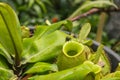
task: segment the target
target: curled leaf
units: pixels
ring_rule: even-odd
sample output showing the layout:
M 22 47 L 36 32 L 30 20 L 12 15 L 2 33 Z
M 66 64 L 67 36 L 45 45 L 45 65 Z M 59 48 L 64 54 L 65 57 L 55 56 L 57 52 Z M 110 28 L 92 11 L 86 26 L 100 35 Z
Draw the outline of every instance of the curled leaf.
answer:
M 58 55 L 57 62 L 57 63 L 59 70 L 62 70 L 74 67 L 75 66 L 82 64 L 86 59 L 85 55 L 86 56 L 84 53 L 84 49 L 85 49 L 84 45 L 78 42 L 74 41 L 69 41 L 67 42 L 63 45 L 63 47 L 62 52 Z

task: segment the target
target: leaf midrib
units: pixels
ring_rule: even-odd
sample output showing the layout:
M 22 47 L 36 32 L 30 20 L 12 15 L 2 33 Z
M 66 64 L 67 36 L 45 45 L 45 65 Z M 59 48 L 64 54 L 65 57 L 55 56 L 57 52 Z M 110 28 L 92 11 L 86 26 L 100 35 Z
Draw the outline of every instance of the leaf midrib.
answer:
M 15 52 L 16 53 L 18 54 L 15 44 L 14 40 L 9 28 L 8 29 L 8 25 L 1 11 L 0 12 L 0 13 L 6 26 L 7 30 L 9 34 L 8 34 L 10 37 L 11 41 L 12 41 Z M 9 52 L 8 51 L 8 53 L 9 53 Z

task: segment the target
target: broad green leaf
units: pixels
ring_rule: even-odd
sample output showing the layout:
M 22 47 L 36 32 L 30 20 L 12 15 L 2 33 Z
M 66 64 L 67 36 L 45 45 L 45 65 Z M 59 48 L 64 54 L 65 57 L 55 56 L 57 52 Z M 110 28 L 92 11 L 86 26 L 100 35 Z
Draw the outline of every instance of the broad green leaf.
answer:
M 13 64 L 13 61 L 10 55 L 4 48 L 0 43 L 0 54 L 5 57 L 7 61 L 11 64 Z
M 23 50 L 22 56 L 26 55 L 26 53 L 32 53 L 35 52 L 33 53 L 38 52 L 37 45 L 36 47 L 35 40 L 38 40 L 40 37 L 41 39 L 41 37 L 46 31 L 48 27 L 49 26 L 41 25 L 40 26 L 36 26 L 36 29 L 33 37 L 23 39 L 23 46 L 24 52 Z
M 20 26 L 17 16 L 13 10 L 10 6 L 4 3 L 0 3 L 0 31 L 1 29 L 0 34 L 0 42 L 2 46 L 6 49 L 6 51 L 14 57 L 16 55 L 20 55 L 22 51 L 22 43 L 20 30 Z
M 57 23 L 52 24 L 49 26 L 41 25 L 43 26 L 37 26 L 36 30 L 32 38 L 27 38 L 23 40 L 23 43 L 24 47 L 23 45 L 24 49 L 24 53 L 23 51 L 22 56 L 24 56 L 22 60 L 24 61 L 26 56 L 31 56 L 28 54 L 34 54 L 38 52 L 38 49 L 36 44 L 36 42 L 38 45 L 39 41 L 38 43 L 36 41 L 42 38 L 43 37 L 48 35 L 54 32 L 55 32 L 55 31 L 60 29 L 62 25 L 69 24 L 70 24 L 70 21 L 66 20 L 65 21 L 61 21 Z M 62 35 L 63 35 L 63 33 L 61 34 L 61 33 L 60 31 L 60 35 Z M 42 45 L 43 46 L 41 43 L 39 46 Z M 57 38 L 59 36 L 58 34 Z M 63 36 L 64 38 L 66 37 L 64 36 Z M 48 39 L 47 43 L 49 41 Z M 50 41 L 52 40 L 51 38 Z
M 42 37 L 47 31 L 47 30 L 49 27 L 45 25 L 38 25 L 40 26 L 36 26 L 35 32 L 33 36 L 34 39 L 38 39 Z M 52 27 L 51 29 L 53 29 Z M 48 29 L 48 31 L 49 31 L 49 30 Z
M 66 20 L 62 21 L 61 21 L 57 23 L 51 24 L 50 26 L 42 25 L 36 26 L 36 29 L 34 34 L 32 38 L 35 40 L 35 39 L 39 39 L 43 36 L 47 35 L 55 31 L 60 29 L 62 26 L 63 25 L 68 25 L 66 26 L 64 27 L 66 27 L 70 30 L 72 29 L 72 23 L 70 21 Z M 69 27 L 67 27 L 69 25 L 71 26 Z
M 8 69 L 7 61 L 5 59 L 1 54 L 0 56 L 0 67 Z
M 97 1 L 87 1 L 74 12 L 69 18 L 72 18 L 84 12 L 89 10 L 90 9 L 95 7 L 98 8 L 104 8 L 108 6 L 114 6 L 116 8 L 118 7 L 113 3 L 107 0 L 99 0 Z
M 30 66 L 30 70 L 29 68 L 25 73 L 26 74 L 30 74 L 39 73 L 43 73 L 49 71 L 58 71 L 57 66 L 57 65 L 43 62 L 37 62 L 39 63 L 35 63 L 31 68 Z
M 65 20 L 63 21 L 62 21 L 52 24 L 49 26 L 40 26 L 39 28 L 39 25 L 36 31 L 35 32 L 35 36 L 34 34 L 33 38 L 38 39 L 39 39 L 43 36 L 47 35 L 55 31 L 60 29 L 63 25 L 66 25 L 64 26 L 70 30 L 72 29 L 72 23 L 70 21 L 66 20 Z M 69 26 L 69 27 L 68 28 L 68 26 Z
M 15 78 L 16 77 L 17 78 L 14 74 L 12 70 L 7 69 L 0 67 L 0 80 L 13 80 L 13 76 Z
M 54 58 L 61 52 L 62 48 L 62 46 L 65 42 L 66 36 L 68 36 L 64 33 L 60 31 L 56 31 L 39 39 L 34 41 L 31 46 L 29 50 L 29 51 L 27 49 L 23 50 L 26 52 L 25 50 L 27 50 L 28 52 L 27 53 L 23 53 L 24 57 L 23 55 L 23 64 L 27 62 L 31 62 L 44 61 L 48 60 L 52 58 Z M 29 45 L 29 42 L 28 43 Z
M 91 25 L 88 23 L 87 23 L 83 25 L 80 31 L 79 36 L 79 41 L 82 42 L 86 39 L 91 29 Z
M 96 74 L 100 72 L 101 71 L 101 67 L 97 65 L 96 65 L 89 61 L 85 61 L 84 63 L 75 67 L 68 69 L 53 73 L 46 75 L 37 75 L 30 78 L 27 80 L 84 80 L 84 79 L 88 74 L 92 72 L 92 73 Z

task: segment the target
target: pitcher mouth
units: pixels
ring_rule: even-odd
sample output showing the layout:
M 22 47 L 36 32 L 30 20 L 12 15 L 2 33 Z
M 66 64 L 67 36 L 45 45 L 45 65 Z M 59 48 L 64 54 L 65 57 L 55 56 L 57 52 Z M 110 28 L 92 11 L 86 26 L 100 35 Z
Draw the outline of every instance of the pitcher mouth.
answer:
M 70 41 L 66 42 L 63 46 L 63 53 L 68 57 L 75 57 L 79 55 L 83 52 L 84 48 L 84 45 L 78 42 L 74 41 Z

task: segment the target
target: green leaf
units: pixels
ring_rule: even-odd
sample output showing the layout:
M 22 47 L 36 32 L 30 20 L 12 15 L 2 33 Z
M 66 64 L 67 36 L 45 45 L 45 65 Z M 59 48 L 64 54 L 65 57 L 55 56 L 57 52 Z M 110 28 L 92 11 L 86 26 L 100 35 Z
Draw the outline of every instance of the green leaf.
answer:
M 34 3 L 33 8 L 38 16 L 40 17 L 44 16 L 43 15 L 41 11 L 41 7 L 40 9 L 39 5 L 35 4 Z
M 87 39 L 82 42 L 84 45 L 90 46 L 94 43 L 93 42 L 91 39 Z
M 42 59 L 42 56 L 41 58 L 33 57 L 33 55 L 36 56 L 40 57 L 38 55 L 39 53 L 41 56 L 41 53 L 46 54 L 52 52 L 57 52 L 55 53 L 50 53 L 52 54 L 48 56 L 51 57 L 49 56 L 53 57 L 54 56 L 55 58 L 56 53 L 58 54 L 61 48 L 62 44 L 64 44 L 66 36 L 68 36 L 64 33 L 59 31 L 55 31 L 60 29 L 62 25 L 68 24 L 70 22 L 67 20 L 64 21 L 61 21 L 57 23 L 52 24 L 49 26 L 41 25 L 43 26 L 37 26 L 37 28 L 34 35 L 32 36 L 34 37 L 24 39 L 23 42 L 23 46 L 24 50 L 22 54 L 23 58 L 22 57 L 22 62 L 23 64 L 29 61 L 30 62 L 34 62 L 34 60 L 32 61 L 33 60 L 29 60 L 35 58 L 35 60 L 39 59 L 40 61 L 43 60 L 47 60 L 48 58 L 49 57 L 45 58 L 44 59 L 45 55 Z M 41 50 L 41 47 L 45 48 L 43 49 L 45 50 Z M 51 45 L 50 42 L 53 42 Z M 36 55 L 34 55 L 35 53 Z M 55 51 L 52 51 L 53 50 Z
M 27 50 L 28 51 L 27 53 L 23 53 L 24 56 L 23 57 L 24 60 L 23 61 L 22 60 L 23 64 L 27 62 L 31 62 L 44 61 L 48 60 L 52 58 L 54 58 L 61 52 L 62 48 L 62 46 L 65 42 L 66 36 L 68 36 L 64 33 L 60 31 L 56 31 L 39 39 L 34 41 L 31 46 L 29 50 L 29 52 L 27 49 L 27 48 L 23 51 L 27 52 L 25 50 Z M 29 42 L 28 43 L 29 45 Z
M 111 78 L 99 79 L 102 80 L 120 80 L 120 77 L 109 77 Z
M 54 6 L 51 1 L 47 0 L 43 0 L 44 3 L 52 7 Z
M 31 68 L 30 66 L 30 70 L 29 68 L 25 73 L 26 74 L 30 74 L 39 73 L 43 73 L 49 71 L 58 71 L 57 66 L 58 65 L 52 64 L 51 64 L 43 62 L 37 62 L 39 63 L 35 63 Z
M 19 55 L 19 57 L 22 51 L 22 44 L 21 40 L 22 42 L 21 37 L 20 26 L 19 21 L 16 14 L 15 13 L 12 8 L 8 5 L 4 3 L 0 3 L 0 31 L 1 29 L 0 34 L 0 42 L 2 45 L 6 50 L 6 51 L 14 57 L 15 55 Z
M 99 80 L 120 80 L 120 71 L 116 71 L 116 72 L 111 73 L 105 76 L 101 79 Z
M 13 73 L 13 71 L 11 70 L 0 67 L 0 80 L 13 80 L 13 76 L 15 78 L 16 77 L 17 78 Z
M 95 74 L 91 72 L 92 73 L 90 73 L 83 79 L 86 80 L 95 80 Z
M 48 12 L 47 11 L 46 7 L 42 1 L 40 0 L 36 0 L 37 4 L 41 7 L 44 13 Z
M 104 64 L 105 64 L 103 68 L 102 69 L 102 73 L 105 74 L 109 74 L 111 70 L 111 67 L 109 59 L 107 55 L 104 51 L 102 51 L 101 56 L 101 61 L 102 59 Z
M 74 12 L 69 18 L 72 18 L 86 11 L 90 10 L 90 9 L 95 7 L 98 8 L 104 8 L 108 6 L 114 6 L 116 8 L 118 7 L 113 3 L 108 0 L 98 0 L 96 1 L 87 1 Z
M 95 60 L 92 62 L 99 64 L 102 68 L 102 74 L 105 75 L 109 73 L 110 73 L 111 69 L 110 62 L 107 55 L 106 54 L 103 49 L 104 46 L 102 45 L 100 45 L 95 53 L 96 53 Z
M 66 20 L 63 21 L 62 21 L 52 24 L 49 26 L 38 26 L 37 30 L 35 31 L 35 35 L 32 37 L 35 39 L 39 39 L 43 36 L 47 35 L 55 31 L 60 29 L 63 25 L 68 25 L 64 27 L 68 28 L 69 30 L 73 29 L 71 28 L 72 24 L 70 21 Z M 70 27 L 67 26 L 71 25 L 70 26 Z
M 97 52 L 96 50 L 95 54 L 93 62 L 95 63 L 98 63 L 102 52 L 103 50 L 103 45 L 101 45 L 97 48 Z
M 91 25 L 88 23 L 87 23 L 83 25 L 80 31 L 79 36 L 79 41 L 82 42 L 86 39 L 91 29 Z
M 8 69 L 7 61 L 5 59 L 1 54 L 0 56 L 0 67 Z
M 119 63 L 116 69 L 116 71 L 120 71 L 120 63 Z
M 13 64 L 13 61 L 10 55 L 4 48 L 0 43 L 0 54 L 5 57 L 10 64 Z
M 35 32 L 33 36 L 34 39 L 38 39 L 42 37 L 46 32 L 47 34 L 47 30 L 50 31 L 48 29 L 49 27 L 45 25 L 38 25 L 40 26 L 36 26 Z M 50 28 L 53 29 L 52 27 Z M 53 31 L 54 31 L 55 30 L 53 30 Z
M 72 21 L 67 20 L 67 24 L 64 24 L 65 28 L 69 31 L 72 31 L 73 26 Z
M 28 7 L 31 8 L 35 1 L 36 0 L 29 0 Z
M 84 79 L 89 73 L 93 72 L 95 74 L 99 73 L 101 70 L 100 66 L 96 65 L 89 61 L 85 61 L 84 63 L 75 67 L 68 69 L 53 73 L 46 75 L 37 75 L 30 78 L 27 80 L 84 80 Z

